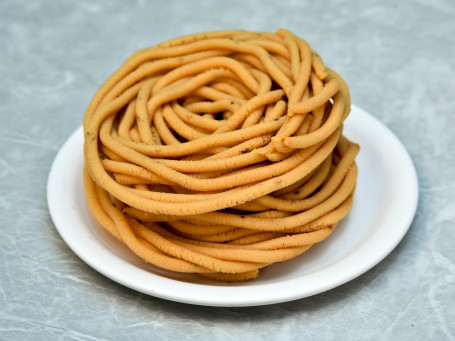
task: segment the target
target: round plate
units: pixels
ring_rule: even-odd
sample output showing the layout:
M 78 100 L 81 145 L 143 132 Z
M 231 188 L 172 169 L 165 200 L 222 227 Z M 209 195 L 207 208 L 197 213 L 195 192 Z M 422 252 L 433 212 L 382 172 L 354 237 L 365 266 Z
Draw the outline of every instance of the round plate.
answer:
M 309 251 L 294 259 L 273 265 L 261 270 L 258 279 L 239 283 L 221 283 L 190 274 L 180 274 L 163 270 L 146 263 L 108 233 L 94 220 L 87 206 L 84 194 L 82 175 L 83 163 L 83 133 L 81 127 L 67 140 L 57 155 L 50 172 L 47 189 L 50 214 L 60 235 L 70 248 L 85 262 L 100 273 L 117 282 L 143 293 L 170 300 L 192 304 L 216 306 L 249 306 L 270 304 L 294 300 L 320 293 L 350 281 L 373 267 L 388 255 L 401 240 L 410 226 L 416 210 L 418 198 L 418 183 L 415 168 L 405 148 L 389 129 L 372 116 L 356 106 L 352 106 L 351 114 L 345 123 L 344 132 L 349 139 L 360 144 L 361 150 L 357 158 L 359 173 L 353 208 L 328 239 L 312 247 Z

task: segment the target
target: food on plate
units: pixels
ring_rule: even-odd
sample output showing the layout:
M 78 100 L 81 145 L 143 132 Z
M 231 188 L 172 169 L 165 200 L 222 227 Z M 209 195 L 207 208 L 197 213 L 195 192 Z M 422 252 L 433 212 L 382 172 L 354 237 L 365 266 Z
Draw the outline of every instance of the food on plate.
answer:
M 136 52 L 101 86 L 88 107 L 84 120 L 84 184 L 87 201 L 93 215 L 102 226 L 144 261 L 167 270 L 195 274 L 221 281 L 238 281 L 256 278 L 261 268 L 299 256 L 315 244 L 328 238 L 338 223 L 351 210 L 358 172 L 355 159 L 360 147 L 346 138 L 342 132 L 343 122 L 350 113 L 350 97 L 348 87 L 338 74 L 325 66 L 320 56 L 303 40 L 286 30 L 281 29 L 274 33 L 239 31 L 222 31 L 194 34 L 174 39 Z

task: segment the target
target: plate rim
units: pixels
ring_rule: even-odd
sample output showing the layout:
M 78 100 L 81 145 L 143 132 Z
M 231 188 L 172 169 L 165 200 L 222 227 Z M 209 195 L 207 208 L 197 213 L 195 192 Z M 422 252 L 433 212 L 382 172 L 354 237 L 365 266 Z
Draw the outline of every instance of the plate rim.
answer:
M 365 273 L 379 263 L 392 252 L 404 237 L 411 225 L 417 209 L 419 192 L 418 191 L 418 176 L 410 155 L 398 137 L 385 125 L 374 116 L 357 106 L 352 104 L 351 113 L 346 122 L 348 124 L 351 117 L 360 118 L 374 124 L 376 129 L 380 130 L 388 143 L 394 145 L 394 155 L 399 154 L 398 162 L 401 162 L 400 171 L 406 170 L 408 178 L 404 182 L 410 191 L 405 213 L 401 216 L 401 225 L 394 237 L 378 256 L 355 260 L 360 265 L 357 269 L 347 266 L 355 255 L 362 252 L 365 246 L 359 248 L 356 252 L 345 257 L 341 260 L 313 274 L 308 274 L 304 277 L 308 279 L 312 277 L 331 270 L 333 266 L 338 266 L 338 271 L 344 270 L 343 275 L 336 281 L 330 281 L 316 288 L 312 287 L 300 292 L 291 289 L 301 282 L 302 278 L 289 279 L 278 283 L 291 290 L 276 291 L 273 296 L 261 299 L 261 295 L 269 295 L 272 289 L 276 289 L 277 283 L 261 283 L 245 286 L 214 286 L 203 284 L 189 283 L 167 278 L 138 268 L 119 257 L 116 263 L 117 270 L 113 272 L 100 265 L 99 260 L 95 260 L 84 252 L 65 228 L 65 222 L 57 207 L 61 202 L 63 193 L 58 193 L 58 172 L 67 149 L 72 146 L 71 143 L 82 136 L 82 127 L 80 127 L 70 135 L 59 150 L 50 169 L 47 185 L 47 201 L 50 214 L 56 229 L 69 248 L 83 261 L 98 272 L 116 282 L 137 291 L 153 296 L 177 302 L 199 305 L 211 306 L 240 307 L 266 305 L 291 301 L 321 293 L 348 282 Z M 147 280 L 135 284 L 115 272 L 120 271 L 146 273 Z M 189 291 L 200 293 L 210 293 L 209 297 L 201 297 L 197 295 L 186 294 L 182 286 Z M 256 296 L 251 294 L 247 300 L 243 292 L 252 290 L 256 291 Z M 233 298 L 237 293 L 242 293 L 241 298 Z M 77 206 L 71 209 L 78 210 Z

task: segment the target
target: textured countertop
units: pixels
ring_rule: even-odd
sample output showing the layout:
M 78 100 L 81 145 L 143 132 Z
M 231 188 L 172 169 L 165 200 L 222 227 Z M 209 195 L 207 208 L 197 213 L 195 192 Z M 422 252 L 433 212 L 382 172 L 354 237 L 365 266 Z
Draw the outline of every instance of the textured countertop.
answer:
M 454 147 L 455 73 L 455 2 L 449 0 L 421 1 L 274 1 L 266 0 L 240 1 L 45 1 L 3 1 L 0 7 L 0 340 L 160 340 L 179 339 L 220 340 L 301 340 L 455 340 L 455 169 Z M 350 86 L 353 102 L 371 113 L 390 128 L 407 148 L 416 166 L 420 184 L 417 214 L 405 238 L 384 261 L 357 279 L 322 294 L 291 302 L 251 308 L 220 308 L 186 305 L 148 296 L 122 286 L 99 274 L 74 255 L 60 237 L 50 217 L 46 201 L 46 184 L 51 164 L 59 149 L 71 133 L 80 126 L 86 108 L 97 88 L 133 51 L 173 37 L 195 32 L 234 28 L 262 31 L 274 31 L 283 26 L 308 41 L 330 67 L 342 75 Z

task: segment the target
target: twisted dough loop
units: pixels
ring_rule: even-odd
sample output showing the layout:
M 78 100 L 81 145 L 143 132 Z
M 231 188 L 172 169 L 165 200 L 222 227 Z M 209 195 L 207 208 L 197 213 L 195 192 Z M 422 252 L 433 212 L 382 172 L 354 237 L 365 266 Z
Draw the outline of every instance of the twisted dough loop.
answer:
M 350 112 L 350 98 L 348 89 L 342 78 L 324 65 L 318 54 L 310 49 L 308 43 L 282 28 L 274 34 L 240 31 L 223 31 L 188 35 L 134 53 L 100 88 L 89 105 L 84 120 L 84 186 L 89 207 L 99 223 L 140 257 L 153 265 L 172 271 L 192 273 L 223 281 L 237 281 L 255 278 L 260 268 L 298 256 L 315 244 L 327 238 L 338 223 L 351 210 L 357 175 L 355 160 L 359 147 L 342 136 L 342 124 Z

